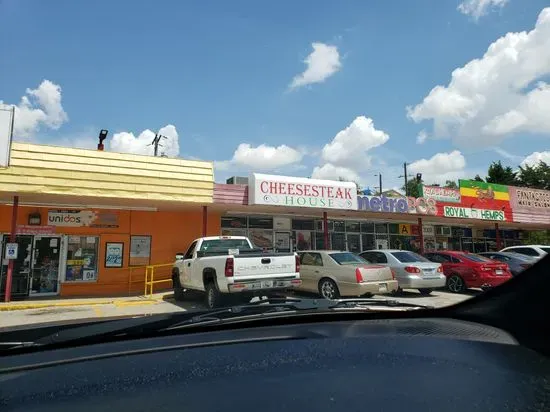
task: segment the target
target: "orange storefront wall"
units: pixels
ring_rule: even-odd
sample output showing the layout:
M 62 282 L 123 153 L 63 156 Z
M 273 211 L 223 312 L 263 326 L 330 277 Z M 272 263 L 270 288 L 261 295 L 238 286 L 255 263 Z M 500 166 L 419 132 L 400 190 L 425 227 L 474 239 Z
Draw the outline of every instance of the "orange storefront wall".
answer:
M 151 255 L 150 264 L 158 264 L 173 263 L 175 254 L 186 249 L 193 239 L 202 236 L 202 206 L 197 206 L 188 210 L 171 212 L 161 211 L 157 212 L 113 210 L 108 212 L 118 215 L 118 228 L 68 227 L 56 227 L 56 233 L 62 235 L 100 236 L 98 255 L 98 280 L 93 282 L 63 282 L 64 274 L 60 274 L 61 282 L 60 296 L 109 296 L 133 294 L 143 292 L 144 288 L 144 266 L 134 267 L 129 266 L 130 253 L 130 236 L 135 235 L 146 235 L 151 236 Z M 123 268 L 104 268 L 106 242 L 122 242 L 124 246 Z M 18 211 L 17 225 L 27 225 L 29 213 L 40 212 L 42 225 L 46 225 L 48 217 L 48 208 L 20 207 Z M 11 224 L 12 208 L 8 206 L 0 206 L 0 232 L 9 233 Z M 220 231 L 220 213 L 208 211 L 207 235 L 218 235 Z M 156 279 L 170 277 L 170 266 L 162 269 L 158 269 Z M 171 284 L 167 283 L 159 285 L 158 289 L 169 288 Z

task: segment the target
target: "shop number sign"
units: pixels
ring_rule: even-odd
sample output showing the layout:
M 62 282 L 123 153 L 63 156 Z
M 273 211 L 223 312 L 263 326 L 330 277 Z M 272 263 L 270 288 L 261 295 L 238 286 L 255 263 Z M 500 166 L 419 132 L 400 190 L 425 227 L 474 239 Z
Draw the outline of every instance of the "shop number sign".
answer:
M 5 259 L 16 259 L 18 254 L 18 244 L 16 243 L 8 243 L 6 244 L 5 255 Z

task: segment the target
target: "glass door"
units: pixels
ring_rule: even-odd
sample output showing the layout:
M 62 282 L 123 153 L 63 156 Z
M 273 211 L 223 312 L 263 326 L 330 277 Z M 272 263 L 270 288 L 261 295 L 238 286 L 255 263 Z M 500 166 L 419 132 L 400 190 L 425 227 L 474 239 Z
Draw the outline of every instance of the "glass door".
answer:
M 16 243 L 18 243 L 18 254 L 13 265 L 11 294 L 12 298 L 20 298 L 28 296 L 29 292 L 29 279 L 31 268 L 31 258 L 32 242 L 33 236 L 27 235 L 16 236 Z M 9 243 L 9 235 L 4 235 L 2 239 L 1 256 L 2 262 L 0 269 L 0 294 L 4 299 L 7 275 L 8 260 L 4 259 L 5 253 L 5 247 L 6 243 Z
M 360 234 L 358 233 L 347 233 L 347 249 L 349 252 L 356 253 L 361 253 Z
M 55 236 L 34 236 L 32 275 L 30 281 L 30 295 L 50 295 L 59 293 L 59 277 L 61 241 L 60 237 Z

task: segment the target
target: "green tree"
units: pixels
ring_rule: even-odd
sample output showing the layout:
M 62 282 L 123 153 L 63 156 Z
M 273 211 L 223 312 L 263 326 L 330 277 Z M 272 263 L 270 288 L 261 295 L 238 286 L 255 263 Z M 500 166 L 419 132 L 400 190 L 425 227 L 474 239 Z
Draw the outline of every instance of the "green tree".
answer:
M 535 188 L 539 189 L 550 190 L 550 165 L 542 161 L 541 160 L 537 165 L 532 166 L 528 165 L 523 166 L 519 166 L 519 170 L 517 178 L 519 186 Z
M 480 182 L 484 182 L 484 180 L 478 175 L 480 174 L 476 174 L 476 175 L 473 180 L 476 181 Z
M 458 185 L 457 185 L 456 181 L 450 180 L 446 180 L 446 182 L 444 186 L 445 188 L 454 189 L 458 189 Z
M 491 163 L 488 169 L 488 175 L 485 182 L 490 183 L 506 185 L 517 185 L 517 173 L 509 166 L 504 167 L 500 161 Z
M 407 181 L 407 187 L 406 189 L 404 185 L 401 189 L 402 190 L 409 196 L 414 197 L 416 198 L 421 197 L 421 186 L 423 183 L 423 181 L 418 182 L 416 178 L 414 178 Z

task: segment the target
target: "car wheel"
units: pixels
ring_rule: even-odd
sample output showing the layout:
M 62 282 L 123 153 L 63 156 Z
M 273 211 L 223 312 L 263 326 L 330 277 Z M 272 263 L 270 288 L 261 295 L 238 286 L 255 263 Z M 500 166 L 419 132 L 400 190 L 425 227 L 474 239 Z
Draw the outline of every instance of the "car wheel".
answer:
M 210 309 L 218 308 L 223 306 L 223 296 L 220 292 L 216 286 L 214 282 L 210 282 L 205 285 L 206 299 L 206 306 Z
M 173 283 L 174 299 L 177 301 L 184 301 L 185 299 L 185 293 L 184 289 L 181 285 L 179 279 L 179 272 L 174 272 L 173 277 Z
M 461 293 L 465 291 L 466 290 L 466 286 L 463 280 L 460 276 L 456 275 L 451 275 L 447 280 L 447 287 L 450 292 L 455 293 Z
M 333 280 L 326 278 L 320 280 L 318 288 L 319 289 L 319 293 L 323 298 L 331 300 L 339 298 L 340 294 L 338 288 L 336 284 Z
M 398 289 L 392 291 L 391 294 L 391 295 L 395 296 L 399 296 L 399 295 L 403 294 L 403 289 L 400 287 L 396 288 Z
M 434 289 L 428 288 L 421 288 L 419 289 L 418 289 L 421 295 L 425 295 L 426 296 L 431 294 L 433 290 Z

